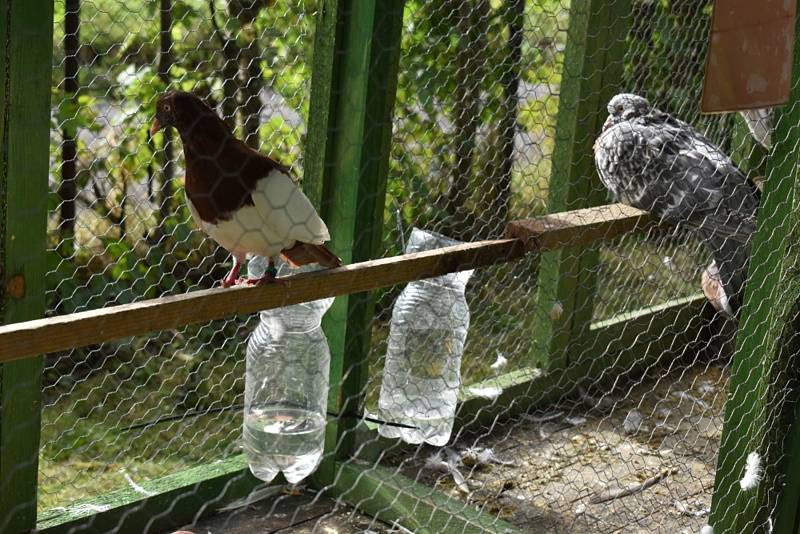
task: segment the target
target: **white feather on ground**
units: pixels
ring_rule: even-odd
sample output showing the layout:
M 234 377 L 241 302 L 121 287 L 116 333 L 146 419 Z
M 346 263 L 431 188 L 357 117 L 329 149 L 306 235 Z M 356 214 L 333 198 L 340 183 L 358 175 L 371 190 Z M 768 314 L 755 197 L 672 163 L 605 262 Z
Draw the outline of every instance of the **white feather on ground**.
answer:
M 244 497 L 233 501 L 224 506 L 217 509 L 218 513 L 235 510 L 241 508 L 246 507 L 265 499 L 272 498 L 281 493 L 283 487 L 279 486 L 268 486 L 270 487 L 256 489 Z
M 498 398 L 502 394 L 503 390 L 502 388 L 494 386 L 488 386 L 484 387 L 470 387 L 468 390 L 469 393 L 475 396 L 479 397 L 493 400 Z
M 494 363 L 490 365 L 490 368 L 494 370 L 499 370 L 506 366 L 508 362 L 507 358 L 499 351 L 497 351 L 497 358 Z
M 122 473 L 125 479 L 134 491 L 148 497 L 156 495 L 156 492 L 154 492 L 147 490 L 140 485 L 136 483 L 128 473 Z

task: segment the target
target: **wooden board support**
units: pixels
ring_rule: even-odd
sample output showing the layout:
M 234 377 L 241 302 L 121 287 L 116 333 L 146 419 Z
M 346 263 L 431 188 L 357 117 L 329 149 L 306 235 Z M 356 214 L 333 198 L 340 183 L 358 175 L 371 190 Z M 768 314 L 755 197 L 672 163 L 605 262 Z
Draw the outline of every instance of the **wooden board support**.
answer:
M 6 1 L 0 2 L 0 322 L 7 324 L 42 317 L 45 309 L 45 262 L 49 159 L 50 91 L 52 64 L 53 1 L 48 0 Z M 4 364 L 0 370 L 0 513 L 0 532 L 27 532 L 35 526 L 41 405 L 42 358 L 34 357 L 23 361 Z
M 552 172 L 549 184 L 549 212 L 561 212 L 605 203 L 607 192 L 596 176 L 592 147 L 606 116 L 606 104 L 617 90 L 622 77 L 625 42 L 631 19 L 631 0 L 576 0 L 570 3 L 569 26 L 560 94 Z M 581 249 L 567 248 L 542 256 L 539 273 L 538 303 L 540 320 L 535 329 L 537 344 L 545 347 L 551 366 L 566 366 L 570 340 L 586 332 L 593 317 L 598 251 L 596 245 Z M 564 311 L 552 320 L 549 311 L 557 305 Z
M 327 0 L 319 11 L 315 45 L 310 117 L 316 130 L 307 147 L 311 165 L 305 178 L 306 188 L 319 203 L 322 216 L 332 231 L 331 247 L 346 263 L 370 260 L 378 255 L 381 238 L 390 146 L 404 4 L 404 0 Z M 336 300 L 322 322 L 331 350 L 329 409 L 341 413 L 355 413 L 360 405 L 365 388 L 373 304 L 372 293 L 354 293 Z M 347 457 L 353 445 L 354 433 L 349 431 L 352 419 L 346 418 L 328 424 L 325 449 L 339 457 Z M 333 454 L 328 454 L 318 475 L 329 480 L 333 477 Z
M 366 291 L 444 274 L 516 260 L 526 255 L 525 244 L 522 239 L 502 239 L 463 244 L 440 249 L 347 265 L 340 268 L 301 274 L 285 278 L 286 284 L 281 286 L 218 288 L 60 316 L 0 326 L 0 362 L 14 361 L 37 354 L 43 354 L 226 317 L 240 313 L 249 313 L 334 296 Z M 648 227 L 650 215 L 615 204 L 567 214 L 551 215 L 539 219 L 511 222 L 509 232 L 524 238 L 529 249 L 548 250 L 562 246 L 577 246 L 592 242 L 600 236 L 610 238 Z
M 783 454 L 797 455 L 798 451 L 785 451 L 785 436 L 790 432 L 780 415 L 785 401 L 797 401 L 796 379 L 789 380 L 794 370 L 787 367 L 797 355 L 783 353 L 784 335 L 796 320 L 790 315 L 795 299 L 800 298 L 800 281 L 797 274 L 798 240 L 798 204 L 800 191 L 797 125 L 800 121 L 800 53 L 797 40 L 790 105 L 774 111 L 773 149 L 767 161 L 767 174 L 758 215 L 758 229 L 753 239 L 752 255 L 740 325 L 737 335 L 737 348 L 732 365 L 709 524 L 719 533 L 768 532 L 767 523 L 777 521 L 772 515 L 779 493 L 797 494 L 797 473 L 779 480 Z M 740 486 L 747 456 L 752 452 L 758 452 L 763 460 L 763 479 L 756 489 L 747 491 Z M 796 512 L 798 502 L 789 502 L 788 509 Z
M 398 523 L 408 530 L 418 533 L 432 533 L 455 532 L 471 533 L 488 532 L 501 534 L 522 532 L 503 520 L 480 511 L 472 505 L 447 496 L 435 489 L 421 485 L 394 470 L 381 466 L 366 466 L 350 462 L 337 464 L 338 469 L 331 493 L 359 510 L 390 524 Z
M 554 250 L 586 244 L 632 232 L 641 232 L 655 225 L 656 221 L 647 212 L 622 204 L 613 204 L 599 207 L 580 209 L 568 212 L 556 213 L 532 219 L 513 221 L 508 224 L 505 234 L 507 238 L 514 238 L 522 240 L 527 250 L 532 251 Z
M 157 533 L 189 524 L 204 516 L 210 515 L 231 501 L 245 497 L 251 492 L 268 486 L 250 474 L 244 454 L 224 460 L 197 467 L 140 484 L 141 488 L 153 495 L 147 496 L 131 488 L 112 492 L 90 499 L 73 503 L 64 509 L 58 509 L 47 512 L 41 517 L 37 526 L 39 534 L 55 534 L 83 532 L 111 532 L 137 534 Z
M 710 320 L 713 312 L 702 295 L 696 295 L 640 311 L 634 314 L 625 314 L 592 326 L 574 345 L 574 361 L 567 366 L 547 370 L 533 369 L 510 373 L 501 379 L 490 379 L 473 387 L 501 387 L 504 391 L 493 402 L 483 398 L 469 398 L 459 408 L 456 425 L 460 428 L 487 428 L 502 420 L 507 420 L 520 413 L 530 412 L 540 406 L 577 394 L 579 387 L 614 382 L 625 376 L 641 376 L 643 371 L 676 361 L 686 354 L 697 354 L 692 345 L 701 337 L 697 334 Z
M 576 361 L 566 368 L 547 369 L 531 368 L 518 369 L 470 386 L 462 391 L 453 429 L 453 436 L 478 430 L 482 432 L 511 420 L 522 413 L 530 413 L 558 400 L 577 394 L 580 385 L 612 383 L 625 376 L 637 377 L 647 370 L 680 362 L 685 354 L 693 360 L 706 343 L 703 331 L 712 321 L 715 312 L 701 293 L 632 312 L 624 313 L 604 321 L 593 323 L 586 335 L 576 342 Z M 406 447 L 412 450 L 416 447 L 394 440 L 376 437 L 372 432 L 377 428 L 376 424 L 367 422 L 360 429 L 364 435 L 363 440 L 372 443 L 359 449 L 359 459 L 376 462 L 385 451 L 396 452 Z M 502 393 L 493 400 L 471 394 L 472 388 L 501 387 Z

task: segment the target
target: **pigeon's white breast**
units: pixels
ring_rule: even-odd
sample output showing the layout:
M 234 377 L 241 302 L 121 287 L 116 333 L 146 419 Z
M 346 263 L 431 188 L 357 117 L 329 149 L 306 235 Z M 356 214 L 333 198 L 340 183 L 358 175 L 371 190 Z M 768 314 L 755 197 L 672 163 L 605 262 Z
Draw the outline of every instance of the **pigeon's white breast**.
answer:
M 260 180 L 252 194 L 253 205 L 246 205 L 232 213 L 224 214 L 217 223 L 209 223 L 201 220 L 197 211 L 187 196 L 187 204 L 192 215 L 198 226 L 223 247 L 235 255 L 243 257 L 249 254 L 269 257 L 278 255 L 281 251 L 293 247 L 297 241 L 316 244 L 323 243 L 330 239 L 327 228 L 314 209 L 311 203 L 288 175 L 275 169 L 266 177 Z

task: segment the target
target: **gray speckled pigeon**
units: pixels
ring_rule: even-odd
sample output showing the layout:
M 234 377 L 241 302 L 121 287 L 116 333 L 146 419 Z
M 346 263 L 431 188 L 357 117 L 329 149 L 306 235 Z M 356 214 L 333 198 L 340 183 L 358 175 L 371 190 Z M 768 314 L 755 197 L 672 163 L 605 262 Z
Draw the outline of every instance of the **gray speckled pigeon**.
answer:
M 618 94 L 608 104 L 609 115 L 594 146 L 596 167 L 603 183 L 619 201 L 650 212 L 666 221 L 690 227 L 699 233 L 717 265 L 731 308 L 737 317 L 740 310 L 750 251 L 750 239 L 755 228 L 755 216 L 759 201 L 759 193 L 755 186 L 720 149 L 689 125 L 651 106 L 647 100 L 635 94 Z

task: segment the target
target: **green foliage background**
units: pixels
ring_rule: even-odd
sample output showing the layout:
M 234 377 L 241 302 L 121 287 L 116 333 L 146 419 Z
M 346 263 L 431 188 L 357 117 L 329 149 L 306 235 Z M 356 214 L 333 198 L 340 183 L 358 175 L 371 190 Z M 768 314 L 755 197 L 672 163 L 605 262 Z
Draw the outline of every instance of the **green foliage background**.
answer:
M 207 0 L 174 1 L 172 64 L 168 84 L 158 75 L 159 3 L 145 0 L 82 0 L 80 93 L 72 100 L 63 91 L 64 0 L 56 5 L 53 84 L 51 203 L 48 297 L 50 312 L 61 314 L 212 286 L 225 272 L 228 255 L 194 229 L 182 200 L 181 154 L 177 152 L 176 192 L 165 218 L 143 192 L 157 183 L 165 164 L 162 134 L 150 140 L 147 133 L 156 97 L 169 86 L 194 91 L 219 104 L 225 96 L 222 56 Z M 545 212 L 569 6 L 568 0 L 525 1 L 520 68 L 510 62 L 507 0 L 407 0 L 385 220 L 384 256 L 399 254 L 413 225 L 469 239 L 487 237 L 498 224 L 492 211 L 503 156 L 500 140 L 507 121 L 503 80 L 513 71 L 521 85 L 514 118 L 518 139 L 512 170 L 508 218 L 531 217 Z M 126 486 L 124 474 L 140 481 L 236 453 L 241 422 L 238 410 L 196 416 L 197 412 L 222 409 L 242 402 L 244 344 L 254 318 L 236 318 L 48 356 L 46 375 L 41 467 L 40 507 L 47 516 L 53 507 Z M 276 112 L 257 129 L 262 151 L 278 157 L 302 177 L 316 1 L 275 0 L 251 21 L 226 16 L 226 8 L 238 0 L 214 0 L 218 25 L 243 48 L 254 41 L 259 45 L 261 82 L 302 119 L 298 124 Z M 722 143 L 726 143 L 730 124 L 724 119 L 696 120 L 709 2 L 678 0 L 637 0 L 623 86 L 644 93 L 659 105 L 697 123 Z M 494 375 L 491 364 L 500 353 L 511 360 L 505 371 L 539 364 L 529 331 L 536 310 L 534 260 L 477 271 L 467 291 L 473 317 L 462 371 L 466 384 Z M 661 245 L 636 238 L 603 250 L 598 318 L 692 293 L 698 264 L 692 251 L 674 250 L 671 258 L 679 273 L 663 269 Z M 72 246 L 63 249 L 58 226 L 60 148 L 63 132 L 78 134 L 78 189 L 91 192 L 80 208 Z M 375 324 L 370 406 L 374 402 L 390 307 L 398 288 L 381 293 Z M 460 168 L 459 143 L 474 144 L 466 174 L 463 206 L 454 211 L 447 203 Z M 141 429 L 124 430 L 131 425 L 177 414 L 185 417 Z M 472 18 L 466 30 L 457 20 L 465 5 Z M 472 135 L 457 126 L 471 110 Z

